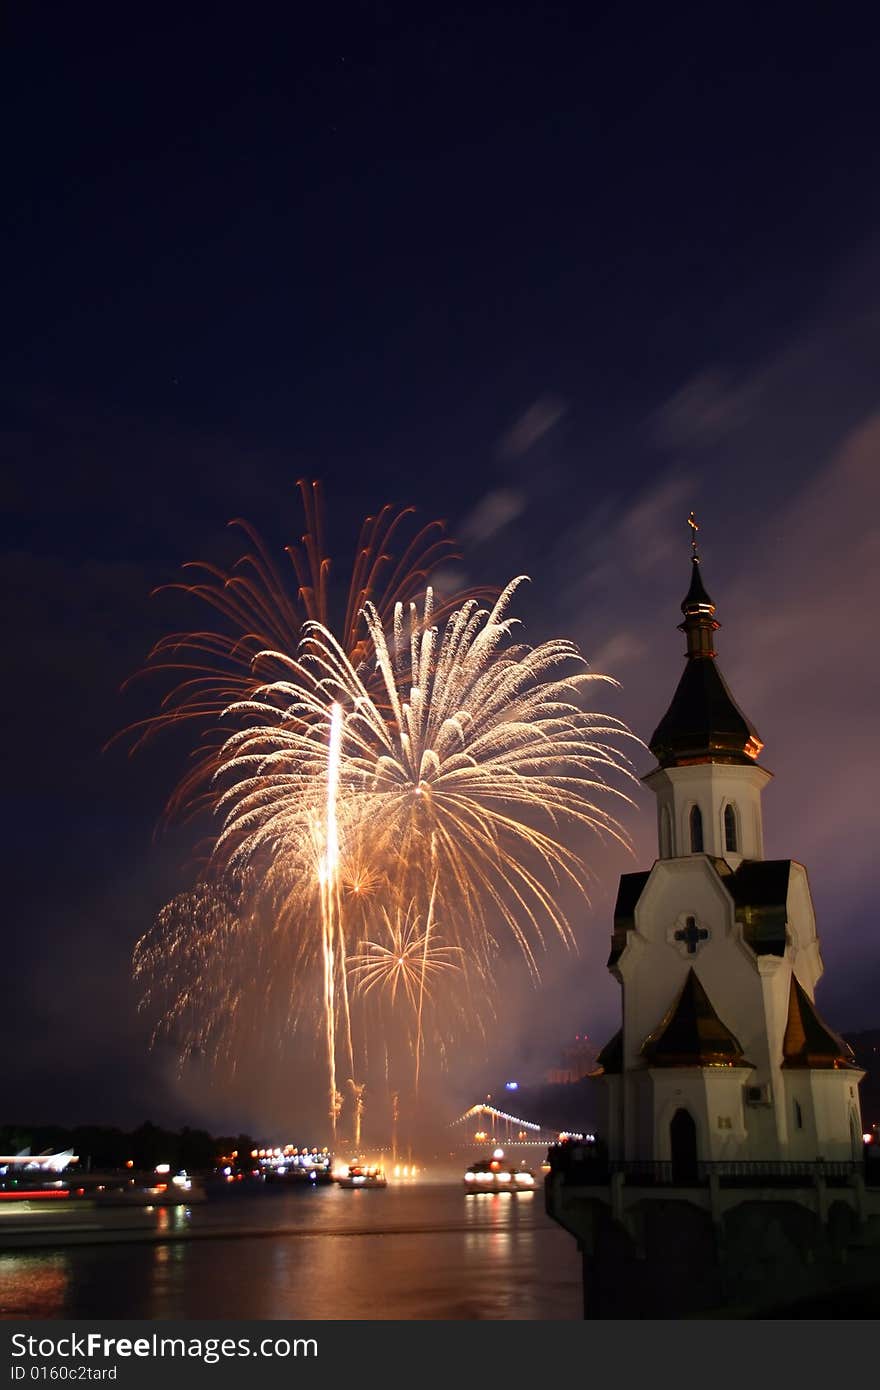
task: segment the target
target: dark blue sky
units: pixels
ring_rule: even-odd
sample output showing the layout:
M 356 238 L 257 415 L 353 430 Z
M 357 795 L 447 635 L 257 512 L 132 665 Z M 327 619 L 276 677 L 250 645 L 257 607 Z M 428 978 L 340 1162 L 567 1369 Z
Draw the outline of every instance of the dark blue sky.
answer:
M 278 545 L 300 528 L 293 484 L 304 474 L 324 480 L 333 554 L 345 557 L 363 513 L 393 499 L 445 518 L 463 539 L 469 576 L 493 584 L 525 570 L 534 580 L 524 607 L 529 636 L 570 635 L 623 685 L 608 704 L 647 739 L 674 687 L 682 651 L 675 624 L 687 574 L 684 516 L 701 512 L 708 584 L 720 608 L 722 668 L 764 737 L 776 781 L 765 797 L 768 852 L 805 859 L 811 872 L 828 972 L 819 1003 L 841 1028 L 877 1024 L 870 763 L 877 751 L 878 656 L 863 640 L 876 610 L 880 380 L 878 28 L 821 6 L 365 5 L 176 9 L 13 5 L 5 46 L 4 375 L 6 678 L 7 1010 L 1 1119 L 224 1118 L 224 1104 L 171 1081 L 164 1061 L 148 1058 L 126 974 L 132 943 L 185 878 L 186 833 L 152 843 L 152 830 L 186 748 L 172 741 L 137 763 L 99 748 L 139 707 L 117 689 L 179 612 L 147 594 L 189 558 L 230 556 L 227 519 L 244 514 Z M 633 865 L 603 851 L 580 963 L 549 961 L 544 998 L 514 992 L 496 1039 L 501 1056 L 552 1062 L 567 1031 L 610 1032 L 618 1003 L 603 967 L 616 874 Z M 653 857 L 653 809 L 646 794 L 629 821 L 640 863 Z M 273 1123 L 280 1103 L 267 1092 L 241 1121 Z

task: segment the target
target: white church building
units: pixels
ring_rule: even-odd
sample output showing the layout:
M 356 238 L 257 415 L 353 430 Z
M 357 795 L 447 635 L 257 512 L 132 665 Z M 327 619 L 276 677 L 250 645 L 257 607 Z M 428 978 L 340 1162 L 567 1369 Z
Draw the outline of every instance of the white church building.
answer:
M 648 746 L 658 765 L 643 778 L 657 798 L 659 857 L 649 871 L 622 875 L 616 906 L 609 968 L 622 987 L 622 1028 L 598 1056 L 607 1111 L 603 1128 L 611 1160 L 669 1164 L 673 1180 L 688 1182 L 703 1163 L 853 1161 L 863 1154 L 858 1086 L 861 1076 L 847 1044 L 820 1018 L 813 997 L 823 969 L 807 870 L 795 860 L 766 860 L 763 851 L 762 794 L 772 775 L 759 762 L 762 740 L 729 691 L 717 663 L 715 605 L 704 587 L 694 531 L 690 588 L 681 606 L 687 647 L 685 667 L 675 693 Z

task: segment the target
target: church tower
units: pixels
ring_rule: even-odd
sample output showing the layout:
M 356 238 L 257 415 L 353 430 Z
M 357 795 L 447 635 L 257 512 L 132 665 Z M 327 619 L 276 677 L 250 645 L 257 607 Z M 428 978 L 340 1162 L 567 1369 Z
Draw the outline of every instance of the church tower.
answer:
M 681 606 L 686 643 L 685 666 L 673 698 L 649 743 L 657 765 L 643 778 L 657 798 L 658 857 L 650 871 L 622 875 L 616 906 L 609 969 L 622 986 L 623 1026 L 599 1056 L 607 1104 L 605 1131 L 611 1160 L 668 1162 L 683 1181 L 696 1176 L 700 1162 L 854 1160 L 863 1153 L 857 1070 L 849 1046 L 822 1021 L 813 1002 L 822 967 L 807 870 L 798 861 L 764 859 L 761 797 L 772 775 L 758 762 L 763 746 L 755 727 L 737 705 L 719 669 L 715 647 L 716 608 L 704 584 L 693 513 L 690 585 Z

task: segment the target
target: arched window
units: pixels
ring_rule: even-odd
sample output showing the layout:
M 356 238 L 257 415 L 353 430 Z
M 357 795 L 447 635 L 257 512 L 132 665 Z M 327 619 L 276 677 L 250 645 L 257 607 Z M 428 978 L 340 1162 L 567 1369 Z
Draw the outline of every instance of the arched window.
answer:
M 803 1128 L 803 1121 L 802 1110 L 799 1102 L 795 1099 L 794 1106 L 794 1112 L 795 1126 L 798 1130 Z
M 661 808 L 660 817 L 660 850 L 661 858 L 667 858 L 672 857 L 671 828 L 671 822 L 668 808 L 665 806 Z
M 863 1140 L 857 1116 L 854 1110 L 850 1110 L 851 1149 L 853 1160 L 857 1160 L 863 1157 L 864 1153 Z
M 738 852 L 737 820 L 735 808 L 730 802 L 725 806 L 724 815 L 724 822 L 725 844 L 727 852 Z
M 698 1174 L 698 1140 L 696 1123 L 688 1110 L 680 1107 L 675 1113 L 670 1124 L 670 1140 L 672 1180 L 678 1183 L 696 1183 Z
M 703 826 L 702 815 L 699 806 L 692 806 L 690 814 L 690 831 L 691 853 L 702 853 L 704 849 Z

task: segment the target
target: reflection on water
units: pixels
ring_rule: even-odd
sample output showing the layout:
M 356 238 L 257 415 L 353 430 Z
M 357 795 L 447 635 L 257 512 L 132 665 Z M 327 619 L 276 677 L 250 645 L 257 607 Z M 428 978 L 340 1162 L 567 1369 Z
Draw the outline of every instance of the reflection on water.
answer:
M 44 1317 L 49 1318 L 66 1316 L 70 1270 L 68 1255 L 62 1252 L 26 1256 L 0 1255 L 0 1315 L 10 1318 Z
M 62 1317 L 384 1319 L 576 1319 L 581 1317 L 580 1266 L 574 1241 L 547 1219 L 539 1193 L 466 1195 L 461 1186 L 422 1186 L 351 1192 L 336 1188 L 207 1203 L 203 1206 L 117 1214 L 118 1238 L 109 1244 L 71 1247 L 62 1252 L 32 1251 L 0 1258 L 0 1316 Z M 170 1236 L 160 1244 L 127 1238 L 123 1225 Z M 180 1230 L 192 1238 L 173 1240 Z

